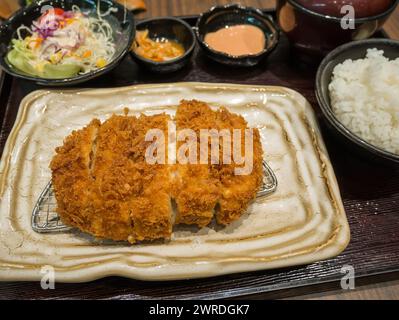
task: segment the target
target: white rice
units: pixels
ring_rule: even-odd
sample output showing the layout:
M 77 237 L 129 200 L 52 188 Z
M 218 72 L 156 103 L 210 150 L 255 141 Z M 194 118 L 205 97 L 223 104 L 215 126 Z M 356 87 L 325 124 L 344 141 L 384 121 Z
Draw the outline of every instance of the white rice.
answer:
M 384 56 L 384 52 L 374 49 L 368 49 L 366 59 L 352 60 L 347 60 L 336 66 L 333 72 L 333 79 L 329 86 L 330 95 L 333 111 L 340 122 L 351 131 L 369 143 L 393 153 L 399 154 L 399 58 L 395 60 L 390 60 Z

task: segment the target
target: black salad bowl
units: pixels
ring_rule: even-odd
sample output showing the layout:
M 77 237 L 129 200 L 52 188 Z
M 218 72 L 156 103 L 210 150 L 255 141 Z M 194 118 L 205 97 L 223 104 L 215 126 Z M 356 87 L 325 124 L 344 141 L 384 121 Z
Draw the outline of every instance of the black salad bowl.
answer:
M 127 10 L 121 5 L 111 0 L 53 0 L 49 1 L 38 1 L 26 7 L 22 8 L 0 26 L 0 65 L 4 71 L 16 77 L 36 82 L 41 85 L 50 86 L 69 86 L 87 81 L 104 74 L 116 67 L 129 51 L 135 36 L 135 21 L 132 13 Z M 61 79 L 52 79 L 33 76 L 25 73 L 15 68 L 8 62 L 6 57 L 11 48 L 11 40 L 17 37 L 17 30 L 21 25 L 30 26 L 34 20 L 38 19 L 46 8 L 60 8 L 66 10 L 71 10 L 73 6 L 77 6 L 84 14 L 91 15 L 97 15 L 97 11 L 101 13 L 103 19 L 107 20 L 113 29 L 113 38 L 115 45 L 115 53 L 111 60 L 105 67 L 99 68 L 87 73 L 77 75 L 73 77 Z M 29 33 L 21 32 L 24 37 Z

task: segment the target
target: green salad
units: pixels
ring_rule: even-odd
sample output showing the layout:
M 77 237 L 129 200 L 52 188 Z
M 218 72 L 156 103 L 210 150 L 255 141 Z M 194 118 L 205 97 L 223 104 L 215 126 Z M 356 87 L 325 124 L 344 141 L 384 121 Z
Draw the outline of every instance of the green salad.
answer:
M 55 8 L 47 11 L 37 20 L 33 22 L 31 27 L 22 26 L 17 30 L 18 38 L 12 40 L 11 49 L 7 55 L 8 63 L 17 69 L 29 75 L 52 79 L 59 79 L 71 77 L 105 67 L 111 60 L 115 53 L 115 46 L 113 41 L 112 28 L 101 16 L 93 17 L 84 15 L 75 5 L 69 12 L 59 8 Z M 22 32 L 29 34 L 22 38 Z

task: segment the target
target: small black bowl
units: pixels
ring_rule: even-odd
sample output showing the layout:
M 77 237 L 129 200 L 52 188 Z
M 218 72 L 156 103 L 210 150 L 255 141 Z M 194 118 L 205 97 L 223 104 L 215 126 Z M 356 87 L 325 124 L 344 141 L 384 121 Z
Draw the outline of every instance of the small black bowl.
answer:
M 52 86 L 66 86 L 84 82 L 104 74 L 116 67 L 129 51 L 135 35 L 134 18 L 131 12 L 127 10 L 121 5 L 111 0 L 102 0 L 98 1 L 90 0 L 53 0 L 49 1 L 39 1 L 18 11 L 10 18 L 5 23 L 0 26 L 0 65 L 6 72 L 16 77 L 33 81 L 41 85 Z M 107 11 L 111 8 L 116 8 L 117 12 L 111 11 L 110 14 L 102 17 L 109 22 L 113 29 L 113 34 L 116 47 L 116 51 L 112 61 L 106 66 L 87 73 L 64 79 L 55 79 L 41 78 L 26 74 L 10 65 L 7 61 L 6 56 L 10 49 L 11 40 L 17 37 L 16 31 L 21 25 L 30 26 L 34 20 L 38 19 L 41 15 L 42 8 L 46 6 L 51 6 L 61 8 L 65 10 L 71 10 L 72 6 L 76 5 L 84 12 L 96 14 L 97 10 L 97 3 L 100 3 L 100 9 L 102 13 Z
M 189 63 L 196 43 L 194 32 L 190 26 L 184 21 L 178 18 L 167 17 L 163 18 L 156 18 L 143 20 L 138 23 L 135 30 L 140 31 L 147 29 L 149 30 L 149 37 L 153 39 L 161 38 L 176 41 L 184 46 L 185 52 L 183 55 L 174 59 L 163 62 L 154 61 L 143 57 L 131 50 L 133 56 L 137 62 L 145 67 L 152 72 L 165 73 L 177 71 Z
M 195 28 L 197 38 L 202 48 L 208 57 L 222 64 L 247 67 L 256 65 L 272 51 L 277 45 L 279 38 L 279 32 L 278 28 L 273 21 L 272 17 L 263 13 L 258 9 L 232 4 L 233 5 L 217 6 L 213 7 L 208 11 L 200 15 Z M 204 41 L 205 35 L 210 32 L 214 32 L 227 26 L 239 25 L 240 24 L 248 24 L 253 25 L 261 29 L 264 33 L 266 41 L 264 50 L 257 54 L 253 55 L 246 55 L 236 56 L 214 50 Z
M 277 6 L 276 10 L 278 23 L 281 29 L 286 35 L 295 49 L 301 53 L 306 58 L 315 60 L 319 62 L 332 50 L 345 43 L 356 40 L 364 40 L 370 38 L 379 30 L 394 11 L 398 4 L 399 0 L 394 0 L 390 6 L 383 12 L 375 15 L 353 19 L 354 29 L 342 27 L 342 19 L 346 13 L 341 16 L 337 17 L 330 15 L 319 13 L 307 8 L 296 0 L 277 0 Z M 371 3 L 378 2 L 377 0 L 369 1 L 356 1 L 364 9 L 372 7 Z M 313 1 L 314 5 L 323 8 L 323 3 L 319 3 Z M 340 3 L 344 3 L 344 1 L 334 1 Z
M 368 49 L 372 48 L 376 48 L 380 50 L 384 50 L 384 55 L 390 59 L 395 59 L 399 57 L 399 41 L 384 39 L 371 39 L 352 42 L 338 47 L 325 57 L 319 67 L 316 78 L 316 87 L 315 91 L 317 99 L 322 111 L 327 124 L 334 134 L 351 150 L 355 151 L 356 153 L 381 163 L 395 166 L 399 165 L 399 155 L 386 151 L 369 143 L 353 133 L 339 121 L 332 110 L 330 99 L 329 91 L 328 87 L 331 81 L 334 67 L 348 59 L 356 60 L 357 59 L 365 58 Z

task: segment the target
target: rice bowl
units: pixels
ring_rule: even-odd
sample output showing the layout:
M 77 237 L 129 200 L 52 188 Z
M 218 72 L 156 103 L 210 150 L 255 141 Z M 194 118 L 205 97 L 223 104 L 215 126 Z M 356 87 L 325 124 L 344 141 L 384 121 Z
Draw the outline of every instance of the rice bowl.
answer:
M 328 87 L 331 101 L 331 107 L 333 112 L 339 121 L 352 132 L 366 141 L 377 147 L 399 155 L 399 57 L 395 60 L 390 60 L 384 56 L 384 51 L 375 49 L 368 49 L 365 58 L 356 60 L 348 59 L 334 67 L 333 73 L 331 82 Z

